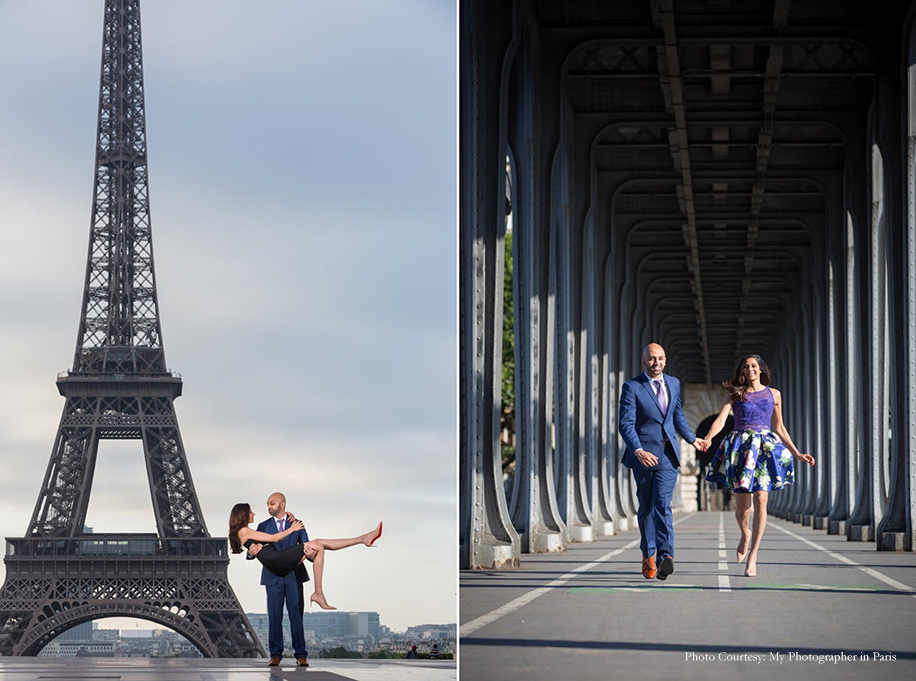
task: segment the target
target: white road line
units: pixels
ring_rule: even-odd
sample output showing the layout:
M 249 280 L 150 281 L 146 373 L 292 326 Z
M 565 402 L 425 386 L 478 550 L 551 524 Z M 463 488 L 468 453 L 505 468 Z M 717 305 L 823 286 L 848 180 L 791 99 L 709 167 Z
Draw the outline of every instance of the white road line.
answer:
M 542 587 L 537 588 L 518 597 L 502 606 L 471 621 L 466 623 L 459 628 L 459 637 L 464 637 L 508 614 L 515 611 L 539 597 L 554 590 L 570 581 L 580 574 L 589 570 L 626 551 L 639 545 L 641 538 L 637 538 L 624 546 L 608 553 L 592 562 L 581 566 Z M 672 524 L 676 525 L 697 513 L 691 513 L 677 520 Z
M 773 526 L 788 535 L 802 542 L 827 554 L 837 560 L 857 568 L 876 579 L 885 583 L 916 598 L 916 589 L 886 576 L 878 571 L 860 564 L 840 554 L 834 552 L 818 544 L 784 528 L 779 524 L 773 522 Z
M 724 513 L 719 513 L 719 527 L 718 540 L 720 549 L 719 552 L 719 558 L 722 559 L 726 558 L 725 552 L 721 548 L 725 546 L 724 521 Z M 729 575 L 718 575 L 719 592 L 727 593 L 731 592 Z M 728 566 L 726 561 L 720 560 L 718 564 L 718 570 L 723 571 L 728 571 Z

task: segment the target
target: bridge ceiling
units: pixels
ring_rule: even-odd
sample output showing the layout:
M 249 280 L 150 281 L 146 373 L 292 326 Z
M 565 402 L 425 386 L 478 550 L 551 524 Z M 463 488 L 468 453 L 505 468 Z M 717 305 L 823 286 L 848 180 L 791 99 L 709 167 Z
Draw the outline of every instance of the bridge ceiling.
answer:
M 876 62 L 866 37 L 887 18 L 872 3 L 790 0 L 639 0 L 626 3 L 546 0 L 534 4 L 542 50 L 563 61 L 561 95 L 571 116 L 576 147 L 589 157 L 593 207 L 608 250 L 626 249 L 627 277 L 652 310 L 653 320 L 678 375 L 691 382 L 719 381 L 732 373 L 737 356 L 752 351 L 771 356 L 797 314 L 813 277 L 826 271 L 824 244 L 829 230 L 845 230 L 844 176 L 852 142 L 862 160 L 868 137 L 865 126 L 876 85 Z

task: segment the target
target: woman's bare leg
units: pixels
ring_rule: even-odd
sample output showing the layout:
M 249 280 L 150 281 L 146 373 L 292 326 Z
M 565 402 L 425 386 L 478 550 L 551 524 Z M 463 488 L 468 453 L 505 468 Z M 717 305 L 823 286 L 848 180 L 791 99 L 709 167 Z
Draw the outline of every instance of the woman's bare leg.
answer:
M 310 602 L 314 602 L 321 608 L 327 610 L 336 610 L 336 607 L 330 606 L 327 602 L 323 592 L 323 578 L 324 562 L 325 558 L 324 554 L 325 550 L 324 546 L 319 544 L 315 546 L 316 553 L 313 558 L 310 558 L 313 564 L 313 571 L 314 591 L 310 598 Z M 315 542 L 309 542 L 310 545 Z
M 328 610 L 335 610 L 336 608 L 329 605 L 326 600 L 322 586 L 325 555 L 326 550 L 334 551 L 360 544 L 371 546 L 381 534 L 381 522 L 376 529 L 357 537 L 342 539 L 314 539 L 303 545 L 304 558 L 308 559 L 313 563 L 314 583 L 314 591 L 310 598 L 310 602 L 315 602 L 320 608 Z
M 736 508 L 735 515 L 741 536 L 736 552 L 736 558 L 739 565 L 744 560 L 748 552 L 748 544 L 751 537 L 751 532 L 749 528 L 749 519 L 751 504 L 751 494 L 739 493 L 734 494 L 736 502 Z
M 750 550 L 748 554 L 748 561 L 745 572 L 746 576 L 752 577 L 756 576 L 756 561 L 759 548 L 766 525 L 768 492 L 764 491 L 753 492 L 754 519 L 753 522 L 753 531 Z

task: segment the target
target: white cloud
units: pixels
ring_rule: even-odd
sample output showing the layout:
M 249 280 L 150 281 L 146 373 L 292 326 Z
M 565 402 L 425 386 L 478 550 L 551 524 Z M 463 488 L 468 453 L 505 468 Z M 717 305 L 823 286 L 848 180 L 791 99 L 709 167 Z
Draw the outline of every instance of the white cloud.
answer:
M 385 521 L 385 533 L 377 549 L 352 548 L 329 557 L 326 590 L 332 603 L 343 609 L 376 610 L 389 627 L 456 620 L 456 399 L 455 4 L 422 1 L 314 3 L 274 0 L 269 6 L 240 0 L 159 0 L 143 4 L 151 205 L 160 306 L 168 364 L 185 376 L 184 396 L 175 403 L 194 481 L 210 531 L 221 535 L 232 503 L 248 499 L 263 519 L 265 496 L 282 487 L 314 536 L 352 536 Z M 5 0 L 0 8 L 0 371 L 0 534 L 21 537 L 37 499 L 63 404 L 54 384 L 55 375 L 72 363 L 82 290 L 91 202 L 102 0 Z M 147 531 L 153 526 L 139 442 L 103 444 L 89 512 L 97 531 Z M 257 566 L 235 557 L 229 575 L 245 610 L 265 611 Z

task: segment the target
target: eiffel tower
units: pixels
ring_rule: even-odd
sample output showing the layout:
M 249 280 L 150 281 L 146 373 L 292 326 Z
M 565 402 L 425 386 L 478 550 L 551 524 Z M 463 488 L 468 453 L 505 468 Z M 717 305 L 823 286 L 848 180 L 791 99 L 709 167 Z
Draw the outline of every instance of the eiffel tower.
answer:
M 182 378 L 166 369 L 154 274 L 149 208 L 139 0 L 106 0 L 92 222 L 80 325 L 72 369 L 59 377 L 56 385 L 66 401 L 42 488 L 24 538 L 7 538 L 6 579 L 0 591 L 0 655 L 34 656 L 57 635 L 83 622 L 109 616 L 129 616 L 159 623 L 187 637 L 206 657 L 257 657 L 265 654 L 227 579 L 227 540 L 209 536 L 192 480 L 174 410 L 174 401 L 182 392 Z M 157 534 L 86 534 L 83 530 L 100 439 L 138 439 L 142 441 L 157 527 Z

